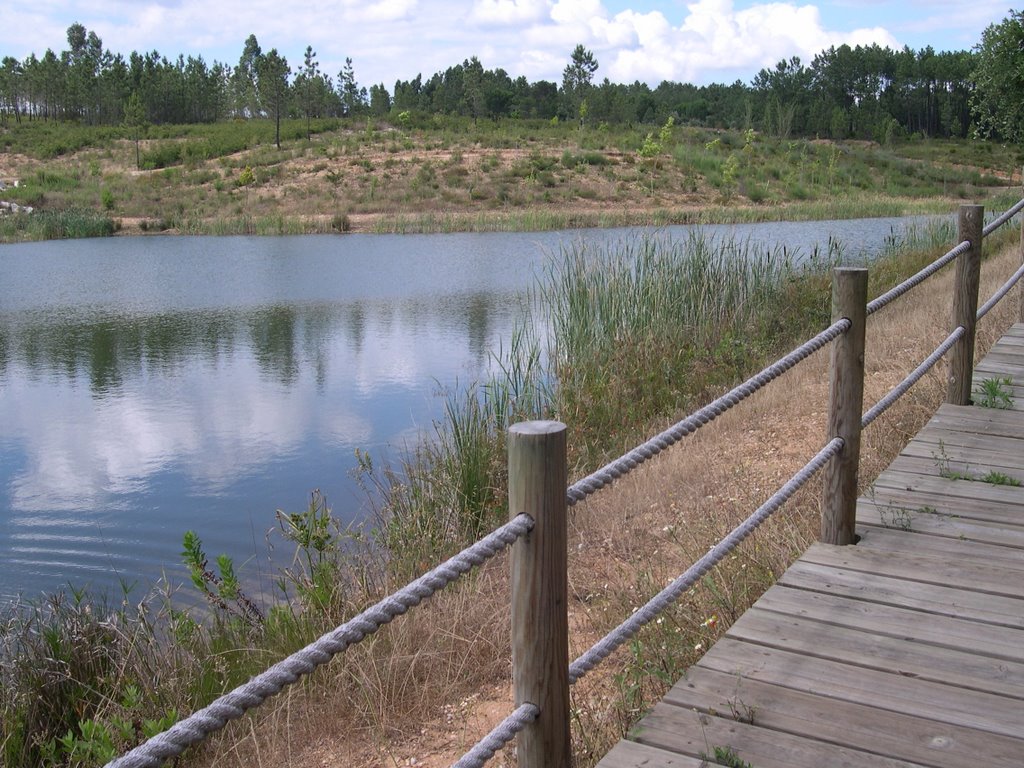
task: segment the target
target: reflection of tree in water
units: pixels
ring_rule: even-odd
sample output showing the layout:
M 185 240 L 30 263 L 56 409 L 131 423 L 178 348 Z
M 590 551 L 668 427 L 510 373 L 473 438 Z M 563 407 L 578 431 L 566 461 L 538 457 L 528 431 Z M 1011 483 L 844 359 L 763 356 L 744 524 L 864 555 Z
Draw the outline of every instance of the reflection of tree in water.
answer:
M 11 346 L 10 335 L 7 329 L 0 327 L 0 376 L 5 376 L 10 361 L 11 351 Z
M 67 319 L 35 313 L 0 317 L 0 375 L 17 362 L 34 374 L 58 373 L 72 380 L 87 376 L 93 395 L 114 394 L 131 377 L 149 374 L 166 374 L 185 369 L 197 357 L 211 364 L 249 345 L 264 376 L 290 387 L 299 380 L 303 366 L 313 370 L 320 389 L 327 383 L 332 343 L 340 337 L 355 354 L 363 352 L 369 332 L 386 337 L 395 330 L 396 319 L 406 331 L 442 325 L 464 333 L 472 362 L 478 366 L 486 360 L 497 298 L 486 294 L 476 294 L 439 303 L 427 301 L 328 304 L 280 305 L 252 310 L 193 311 L 146 316 L 107 315 L 93 319 Z
M 249 319 L 250 337 L 254 355 L 264 374 L 277 380 L 287 386 L 292 384 L 298 379 L 299 365 L 296 355 L 296 313 L 294 307 L 278 306 L 267 311 L 256 313 Z
M 476 364 L 481 365 L 485 362 L 490 352 L 489 337 L 490 332 L 494 298 L 493 294 L 476 293 L 469 297 L 466 307 L 466 318 L 469 350 Z

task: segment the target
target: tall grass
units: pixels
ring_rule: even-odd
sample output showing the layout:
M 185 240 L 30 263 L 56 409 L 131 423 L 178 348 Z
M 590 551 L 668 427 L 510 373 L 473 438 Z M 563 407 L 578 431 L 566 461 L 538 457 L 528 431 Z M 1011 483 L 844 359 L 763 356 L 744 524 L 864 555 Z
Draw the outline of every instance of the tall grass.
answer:
M 579 245 L 565 249 L 540 286 L 539 297 L 549 316 L 554 377 L 558 382 L 558 410 L 561 418 L 581 431 L 583 465 L 593 464 L 658 417 L 676 412 L 742 373 L 799 330 L 821 322 L 825 310 L 821 276 L 825 258 L 813 256 L 800 267 L 792 254 L 730 239 L 715 242 L 697 231 L 682 239 L 652 236 L 609 248 L 590 249 Z
M 59 210 L 36 211 L 30 214 L 24 213 L 0 216 L 0 241 L 31 241 L 112 236 L 119 228 L 118 223 L 108 216 L 89 210 L 72 208 Z

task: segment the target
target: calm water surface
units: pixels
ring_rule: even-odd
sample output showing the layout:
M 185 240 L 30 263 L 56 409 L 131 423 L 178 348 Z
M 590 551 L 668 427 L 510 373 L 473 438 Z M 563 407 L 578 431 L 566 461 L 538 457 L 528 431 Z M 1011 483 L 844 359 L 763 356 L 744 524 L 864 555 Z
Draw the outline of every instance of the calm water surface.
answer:
M 355 448 L 393 456 L 428 427 L 444 405 L 438 392 L 487 373 L 491 351 L 508 338 L 520 308 L 520 298 L 562 243 L 635 237 L 635 229 L 559 233 L 253 238 L 124 238 L 0 246 L 0 602 L 18 594 L 37 596 L 69 584 L 116 590 L 121 582 L 146 587 L 163 574 L 180 582 L 181 535 L 187 528 L 197 530 L 209 554 L 230 553 L 252 580 L 270 575 L 266 539 L 277 509 L 299 511 L 315 487 L 324 491 L 337 516 L 350 521 L 365 515 L 365 504 L 351 477 Z M 714 235 L 795 244 L 804 252 L 835 237 L 848 255 L 877 252 L 899 220 L 872 220 L 703 228 Z

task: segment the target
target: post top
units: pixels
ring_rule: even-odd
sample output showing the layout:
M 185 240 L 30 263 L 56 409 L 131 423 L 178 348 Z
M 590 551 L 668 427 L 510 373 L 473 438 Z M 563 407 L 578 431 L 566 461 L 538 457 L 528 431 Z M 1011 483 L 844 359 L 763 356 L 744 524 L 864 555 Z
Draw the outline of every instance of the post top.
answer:
M 566 424 L 558 421 L 544 420 L 535 420 L 533 421 L 519 422 L 509 427 L 509 432 L 519 435 L 538 435 L 553 434 L 567 430 Z

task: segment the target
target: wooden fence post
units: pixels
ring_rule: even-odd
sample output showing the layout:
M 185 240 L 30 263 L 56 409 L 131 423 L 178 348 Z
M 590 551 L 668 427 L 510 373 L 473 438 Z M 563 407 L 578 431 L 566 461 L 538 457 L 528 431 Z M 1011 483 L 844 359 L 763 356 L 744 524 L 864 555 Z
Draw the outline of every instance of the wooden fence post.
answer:
M 852 325 L 848 331 L 833 342 L 831 353 L 828 440 L 838 437 L 844 440 L 844 447 L 826 466 L 822 505 L 821 541 L 828 544 L 846 545 L 855 543 L 856 506 L 863 396 L 866 312 L 868 273 L 867 269 L 839 267 L 834 270 L 832 320 L 848 318 Z
M 518 734 L 517 755 L 519 768 L 569 768 L 571 760 L 569 708 L 567 600 L 567 482 L 566 427 L 560 422 L 534 421 L 512 425 L 508 434 L 509 476 L 509 516 L 527 513 L 534 519 L 534 528 L 513 545 L 511 564 L 512 605 L 511 610 L 513 678 L 516 707 L 531 702 L 540 709 L 539 719 Z
M 959 207 L 958 224 L 958 241 L 970 241 L 971 247 L 957 259 L 953 303 L 952 330 L 961 325 L 965 330 L 965 334 L 951 350 L 946 402 L 955 405 L 968 405 L 971 400 L 975 338 L 976 316 L 978 305 L 984 212 L 984 207 L 977 205 L 963 205 Z
M 1018 322 L 1024 323 L 1024 281 L 1022 281 L 1018 290 L 1019 298 L 1019 307 Z M 1024 215 L 1021 215 L 1020 231 L 1021 235 L 1020 246 L 1021 262 L 1024 266 Z M 1024 168 L 1022 168 L 1022 194 L 1024 194 Z

